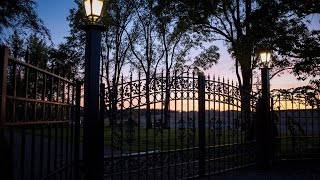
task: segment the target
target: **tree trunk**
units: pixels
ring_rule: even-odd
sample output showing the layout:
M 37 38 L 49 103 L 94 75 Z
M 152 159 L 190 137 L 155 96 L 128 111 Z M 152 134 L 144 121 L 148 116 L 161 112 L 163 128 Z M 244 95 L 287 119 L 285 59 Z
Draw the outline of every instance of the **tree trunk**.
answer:
M 165 96 L 165 102 L 164 113 L 164 117 L 163 128 L 169 128 L 170 126 L 170 112 L 169 108 L 170 98 L 170 80 L 169 73 L 167 73 L 166 76 L 166 81 L 165 85 L 166 83 Z
M 241 88 L 240 86 L 241 106 L 241 123 L 242 129 L 245 133 L 246 140 L 253 140 L 254 136 L 254 131 L 253 127 L 254 127 L 251 120 L 251 107 L 250 109 L 251 103 L 251 97 L 252 85 L 251 81 L 252 75 L 252 71 L 250 67 L 243 67 L 242 70 L 242 78 L 243 82 Z
M 152 128 L 151 116 L 150 107 L 150 74 L 148 73 L 146 73 L 146 128 L 148 129 Z
M 117 119 L 117 85 L 115 83 L 111 83 L 114 85 L 110 88 L 111 87 L 107 87 L 109 88 L 109 92 L 111 92 L 111 94 L 109 98 L 110 104 L 110 110 L 109 110 L 111 114 L 110 113 L 109 120 L 109 127 L 113 127 L 114 125 L 115 123 L 116 125 Z

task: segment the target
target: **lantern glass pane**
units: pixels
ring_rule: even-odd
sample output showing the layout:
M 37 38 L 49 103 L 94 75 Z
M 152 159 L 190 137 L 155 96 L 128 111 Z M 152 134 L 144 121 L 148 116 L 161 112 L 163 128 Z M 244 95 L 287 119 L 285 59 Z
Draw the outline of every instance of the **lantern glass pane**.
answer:
M 100 16 L 101 14 L 102 7 L 103 5 L 103 1 L 95 0 L 93 0 L 92 3 L 92 14 L 95 16 Z
M 261 54 L 260 52 L 260 57 L 263 64 L 266 64 L 270 61 L 271 57 L 271 53 L 267 52 L 262 52 Z
M 84 2 L 86 14 L 88 16 L 92 15 L 91 14 L 91 9 L 90 0 L 85 0 Z

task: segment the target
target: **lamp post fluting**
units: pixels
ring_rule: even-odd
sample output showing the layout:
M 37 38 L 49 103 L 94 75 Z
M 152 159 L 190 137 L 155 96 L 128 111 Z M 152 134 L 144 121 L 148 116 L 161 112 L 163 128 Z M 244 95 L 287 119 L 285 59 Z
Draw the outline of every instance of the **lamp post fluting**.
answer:
M 101 34 L 104 29 L 104 27 L 96 24 L 100 17 L 103 4 L 103 1 L 99 0 L 85 0 L 84 3 L 85 8 L 87 17 L 90 22 L 89 24 L 82 27 L 86 34 L 85 59 L 85 67 L 84 90 L 84 108 L 85 112 L 84 129 L 83 136 L 84 134 L 83 151 L 83 157 L 85 165 L 85 180 L 102 180 L 104 173 L 104 139 L 103 141 L 104 133 L 104 123 L 100 117 L 99 102 L 99 79 L 101 40 Z

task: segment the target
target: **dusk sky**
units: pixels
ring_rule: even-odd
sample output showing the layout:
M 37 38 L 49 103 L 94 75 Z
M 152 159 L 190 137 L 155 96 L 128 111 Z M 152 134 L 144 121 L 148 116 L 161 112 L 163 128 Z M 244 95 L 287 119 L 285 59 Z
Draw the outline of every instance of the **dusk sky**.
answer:
M 38 5 L 37 9 L 40 17 L 44 22 L 46 26 L 50 29 L 53 43 L 56 45 L 64 41 L 63 37 L 69 35 L 69 29 L 68 22 L 65 20 L 69 13 L 69 9 L 70 9 L 76 6 L 73 0 L 37 0 Z M 206 71 L 206 74 L 214 75 L 218 76 L 232 79 L 232 80 L 236 81 L 234 62 L 230 57 L 227 51 L 222 42 L 217 42 L 216 45 L 220 48 L 220 52 L 221 56 L 218 64 L 213 66 L 211 69 Z M 297 81 L 296 78 L 288 73 L 286 73 L 280 77 L 276 77 L 271 80 L 271 88 L 282 88 L 295 87 L 307 84 L 308 82 Z M 318 20 L 313 18 L 310 20 L 315 21 L 313 28 L 320 29 Z

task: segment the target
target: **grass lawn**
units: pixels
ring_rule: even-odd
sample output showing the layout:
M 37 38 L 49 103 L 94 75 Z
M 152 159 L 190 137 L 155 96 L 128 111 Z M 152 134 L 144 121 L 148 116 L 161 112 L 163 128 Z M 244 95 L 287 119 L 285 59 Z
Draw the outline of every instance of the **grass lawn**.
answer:
M 105 128 L 104 138 L 106 146 L 112 146 L 112 139 L 117 139 L 116 144 L 125 147 L 122 149 L 129 151 L 144 151 L 157 150 L 164 151 L 189 148 L 198 147 L 199 138 L 199 129 L 185 129 L 181 130 L 172 128 L 170 129 L 164 129 L 160 131 L 156 129 L 136 128 L 131 133 L 124 130 L 122 131 L 118 129 Z M 206 129 L 205 136 L 205 140 L 207 145 L 218 145 L 238 143 L 244 142 L 244 138 L 245 136 L 243 132 L 230 131 L 226 130 L 219 132 L 221 133 L 211 131 L 210 133 L 208 128 Z
M 304 136 L 290 137 L 283 136 L 279 139 L 281 139 L 281 145 L 279 145 L 279 141 L 277 146 L 280 151 L 278 150 L 280 156 L 284 158 L 289 158 L 287 159 L 293 158 L 302 157 L 306 158 L 315 156 L 315 155 L 319 156 L 320 148 L 320 137 L 316 134 L 308 134 L 308 136 Z
M 199 129 L 173 129 L 175 128 L 167 129 L 161 129 L 163 130 L 140 128 L 136 127 L 131 132 L 115 128 L 105 127 L 104 130 L 104 143 L 106 147 L 112 147 L 112 142 L 119 147 L 123 147 L 122 150 L 126 152 L 138 152 L 158 150 L 163 152 L 165 151 L 198 147 L 199 137 Z M 320 142 L 319 133 L 315 133 L 313 134 L 309 133 L 308 136 L 301 136 L 293 138 L 285 136 L 285 134 L 281 134 L 280 140 L 281 144 L 277 143 L 278 149 L 280 148 L 280 154 L 287 155 L 301 153 L 314 153 L 320 151 Z M 229 144 L 244 143 L 245 141 L 245 133 L 240 131 L 223 129 L 221 132 L 210 130 L 206 128 L 205 136 L 206 146 L 216 146 Z M 13 131 L 30 135 L 41 136 L 61 139 L 62 136 L 64 140 L 68 137 L 68 141 L 71 142 L 72 133 L 75 134 L 73 129 L 65 127 L 46 127 L 48 128 L 20 129 L 16 129 Z M 80 132 L 80 142 L 83 142 L 83 130 L 81 127 Z
M 124 151 L 130 151 L 134 152 L 139 151 L 148 151 L 157 150 L 164 151 L 189 148 L 198 147 L 199 138 L 199 129 L 173 129 L 175 128 L 168 129 L 164 129 L 160 130 L 152 128 L 153 129 L 140 128 L 136 127 L 130 132 L 123 129 L 119 129 L 115 128 L 105 127 L 104 130 L 104 143 L 106 147 L 111 147 L 113 142 L 118 146 L 123 148 Z M 220 145 L 238 143 L 244 143 L 245 134 L 239 131 L 225 130 L 220 131 L 222 132 L 215 131 L 211 131 L 207 128 L 205 133 L 205 137 L 206 145 Z M 52 139 L 56 137 L 59 139 L 67 139 L 71 141 L 72 134 L 74 134 L 74 129 L 66 127 L 58 127 L 35 128 L 15 129 L 14 132 L 24 133 L 29 135 L 42 136 L 46 137 L 51 136 Z M 80 142 L 83 142 L 83 130 L 81 127 L 80 132 Z

